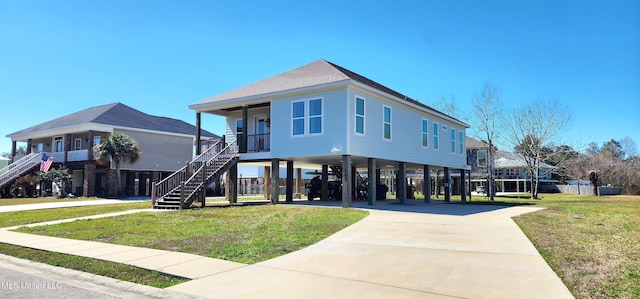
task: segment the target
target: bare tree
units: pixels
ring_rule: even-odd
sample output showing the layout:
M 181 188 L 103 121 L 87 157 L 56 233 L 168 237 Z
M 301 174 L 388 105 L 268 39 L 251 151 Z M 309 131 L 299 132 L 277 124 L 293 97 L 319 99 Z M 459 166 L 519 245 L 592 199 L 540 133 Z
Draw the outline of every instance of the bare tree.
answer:
M 434 108 L 435 108 L 439 111 L 456 118 L 461 119 L 460 110 L 459 106 L 456 103 L 456 99 L 455 94 L 451 93 L 443 93 L 439 98 L 437 102 L 433 104 Z
M 628 137 L 617 141 L 613 139 L 607 142 L 603 143 L 602 147 L 598 147 L 596 143 L 592 141 L 592 144 L 584 156 L 590 177 L 594 190 L 594 194 L 597 194 L 597 187 L 603 185 L 608 185 L 620 187 L 623 194 L 640 194 L 640 157 L 635 155 L 635 142 Z
M 545 145 L 551 144 L 558 138 L 568 129 L 570 121 L 570 116 L 566 109 L 561 106 L 558 100 L 547 100 L 541 99 L 532 104 L 516 109 L 509 114 L 505 131 L 507 135 L 507 141 L 511 143 L 514 149 L 522 155 L 525 161 L 527 170 L 529 174 L 532 186 L 531 199 L 538 199 L 538 189 L 541 174 L 541 163 L 548 159 Z
M 501 101 L 501 92 L 499 87 L 486 83 L 483 88 L 480 94 L 476 94 L 472 102 L 473 110 L 472 115 L 472 124 L 479 138 L 488 144 L 488 150 L 487 165 L 488 171 L 487 176 L 488 184 L 487 193 L 491 200 L 494 200 L 495 181 L 494 174 L 494 157 L 496 149 L 495 144 L 498 138 L 498 133 L 501 132 L 503 118 L 502 113 L 500 99 Z

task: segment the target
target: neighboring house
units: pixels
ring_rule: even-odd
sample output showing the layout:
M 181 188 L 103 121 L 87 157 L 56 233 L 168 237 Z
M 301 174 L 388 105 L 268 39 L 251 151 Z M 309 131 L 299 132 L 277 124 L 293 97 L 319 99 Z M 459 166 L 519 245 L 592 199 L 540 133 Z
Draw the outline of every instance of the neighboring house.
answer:
M 494 162 L 494 174 L 497 192 L 529 192 L 531 189 L 530 176 L 526 168 L 526 163 L 522 155 L 512 152 L 498 151 L 493 158 Z M 466 138 L 468 163 L 471 169 L 471 190 L 478 190 L 478 187 L 486 188 L 487 184 L 489 154 L 487 153 L 489 148 L 487 143 L 468 137 Z M 557 184 L 558 180 L 554 180 L 550 172 L 555 167 L 545 163 L 541 163 L 541 169 L 539 173 L 540 183 L 539 190 L 544 191 L 546 185 Z
M 1 169 L 7 166 L 10 160 L 11 159 L 9 159 L 5 157 L 1 157 L 0 155 L 0 169 Z
M 271 178 L 277 178 L 281 166 L 309 169 L 322 169 L 325 174 L 328 167 L 339 167 L 342 175 L 342 193 L 343 205 L 349 205 L 354 193 L 356 173 L 367 173 L 370 181 L 380 182 L 379 170 L 397 170 L 399 182 L 406 181 L 406 171 L 411 170 L 421 170 L 427 173 L 431 170 L 439 169 L 445 172 L 456 169 L 466 169 L 465 131 L 469 126 L 465 123 L 354 72 L 324 60 L 319 60 L 264 80 L 188 105 L 196 112 L 198 120 L 202 113 L 226 117 L 226 143 L 237 142 L 240 150 L 239 163 L 251 163 L 271 167 Z M 406 184 L 399 184 L 397 196 L 401 200 L 406 197 Z
M 113 163 L 107 162 L 103 164 L 96 160 L 97 154 L 92 151 L 104 138 L 114 133 L 120 133 L 131 137 L 138 142 L 141 158 L 134 164 L 121 163 L 123 192 L 127 195 L 149 195 L 151 182 L 156 181 L 184 166 L 186 162 L 192 160 L 196 135 L 196 127 L 183 121 L 171 118 L 149 115 L 120 103 L 114 103 L 90 108 L 61 117 L 8 135 L 12 140 L 12 155 L 15 165 L 26 165 L 27 170 L 32 171 L 42 158 L 42 153 L 52 157 L 54 162 L 52 167 L 59 167 L 63 163 L 73 176 L 73 181 L 68 192 L 84 196 L 115 196 L 115 171 Z M 28 155 L 22 158 L 15 156 L 17 142 L 26 142 Z M 219 137 L 209 132 L 201 130 L 202 139 L 214 139 Z
M 494 160 L 495 162 L 495 169 L 494 173 L 496 178 L 496 187 L 499 192 L 527 192 L 531 191 L 531 186 L 530 182 L 531 176 L 527 170 L 527 165 L 522 155 L 514 152 L 508 152 L 498 151 Z M 548 185 L 553 185 L 558 184 L 558 180 L 553 179 L 551 172 L 554 166 L 541 162 L 538 175 L 540 184 L 538 188 L 539 191 L 545 191 Z

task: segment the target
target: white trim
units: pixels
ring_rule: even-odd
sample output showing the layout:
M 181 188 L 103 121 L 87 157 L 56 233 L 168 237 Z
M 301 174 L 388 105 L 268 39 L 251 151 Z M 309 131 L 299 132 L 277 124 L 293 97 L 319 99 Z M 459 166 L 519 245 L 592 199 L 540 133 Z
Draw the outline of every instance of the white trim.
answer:
M 51 148 L 51 152 L 64 152 L 65 150 L 64 143 L 65 145 L 64 139 L 64 135 L 56 135 L 51 137 L 52 139 Z M 61 147 L 60 145 L 60 150 L 58 151 L 57 145 L 57 141 L 60 141 Z
M 346 86 L 350 83 L 350 79 L 345 79 L 340 81 L 292 89 L 282 90 L 255 95 L 219 100 L 208 101 L 213 98 L 217 96 L 211 97 L 194 104 L 188 105 L 189 108 L 198 112 L 204 112 L 214 114 L 222 109 L 234 107 L 243 104 L 254 104 L 263 103 L 263 99 L 270 98 L 276 98 L 282 96 L 290 96 L 296 93 L 307 93 L 307 92 L 319 89 L 332 89 L 341 86 Z M 213 112 L 209 107 L 212 106 L 216 108 Z M 225 114 L 219 114 L 224 116 Z
M 411 107 L 427 113 L 440 118 L 453 122 L 463 127 L 468 128 L 471 126 L 459 120 L 453 118 L 439 111 L 435 110 L 430 110 L 405 100 L 381 91 L 372 87 L 350 79 L 351 80 L 351 84 L 363 89 L 367 90 L 373 93 L 382 95 L 397 102 Z
M 464 130 L 459 130 L 458 133 L 458 154 L 463 155 L 465 152 L 464 148 L 465 149 L 466 148 L 465 143 L 465 134 Z
M 477 149 L 476 152 L 476 166 L 477 168 L 482 167 L 488 167 L 488 149 Z M 483 165 L 480 164 L 480 159 L 479 154 L 481 151 L 484 152 L 484 161 L 485 161 Z
M 73 149 L 74 151 L 81 150 L 82 148 L 82 138 L 75 138 L 74 140 Z M 79 146 L 76 145 L 78 144 L 76 144 L 79 140 Z
M 28 139 L 39 139 L 53 136 L 76 133 L 82 133 L 90 131 L 94 131 L 112 134 L 116 129 L 120 130 L 124 130 L 142 132 L 164 135 L 182 137 L 190 137 L 195 138 L 195 135 L 152 130 L 120 126 L 114 126 L 92 123 L 85 123 L 68 126 L 60 127 L 54 129 L 32 132 L 24 134 L 12 134 L 7 136 L 13 141 L 24 142 Z
M 422 111 L 439 118 L 453 122 L 468 129 L 471 126 L 463 122 L 436 110 L 431 110 L 407 101 L 351 79 L 347 78 L 339 81 L 317 85 L 285 90 L 282 90 L 261 94 L 221 100 L 210 100 L 217 96 L 208 98 L 194 104 L 188 105 L 188 108 L 200 112 L 225 116 L 229 114 L 221 110 L 223 109 L 234 107 L 244 104 L 262 103 L 265 98 L 273 98 L 285 95 L 289 96 L 296 93 L 300 93 L 324 89 L 331 89 L 345 85 L 352 85 L 378 95 L 382 96 L 418 110 Z M 209 107 L 215 107 L 214 111 Z
M 324 97 L 320 96 L 314 96 L 301 99 L 291 100 L 290 103 L 290 137 L 296 138 L 300 137 L 319 136 L 324 135 L 325 117 L 324 108 L 325 110 L 325 104 Z M 321 108 L 320 115 L 310 116 L 310 101 L 320 100 Z M 311 118 L 317 118 L 319 117 L 321 121 L 320 126 L 320 133 L 310 133 L 311 125 Z M 293 113 L 294 113 L 293 107 L 295 103 L 300 103 L 300 102 L 304 103 L 303 112 L 303 117 L 297 117 L 294 119 Z M 294 134 L 294 120 L 300 120 L 302 118 L 304 127 L 302 134 Z
M 383 140 L 387 141 L 391 141 L 393 138 L 393 110 L 391 106 L 385 105 L 383 103 L 382 116 L 382 133 Z M 389 138 L 385 138 L 385 125 L 389 123 Z M 385 119 L 385 111 L 387 107 L 389 110 L 389 122 L 387 123 Z
M 426 118 L 421 118 L 420 127 L 421 128 L 420 139 L 421 146 L 426 149 L 429 148 L 429 120 Z M 424 138 L 423 140 L 425 133 L 426 135 L 426 146 L 424 143 Z M 426 131 L 424 131 L 424 124 L 426 121 Z
M 431 147 L 435 150 L 439 150 L 440 146 L 440 138 L 439 140 L 440 134 L 440 125 L 438 122 L 434 121 L 432 121 L 432 128 L 433 134 L 432 132 L 433 141 L 432 139 L 433 146 Z
M 354 134 L 357 135 L 362 136 L 366 136 L 366 98 L 362 96 L 360 96 L 356 94 L 354 98 L 354 113 L 353 111 L 354 119 Z M 363 104 L 363 114 L 359 115 L 357 111 L 358 109 L 358 99 L 362 100 Z M 358 132 L 357 129 L 357 123 L 358 117 L 362 117 L 362 132 Z
M 454 127 L 451 127 L 450 130 L 449 138 L 450 152 L 452 154 L 456 154 L 457 152 L 457 136 L 456 131 Z

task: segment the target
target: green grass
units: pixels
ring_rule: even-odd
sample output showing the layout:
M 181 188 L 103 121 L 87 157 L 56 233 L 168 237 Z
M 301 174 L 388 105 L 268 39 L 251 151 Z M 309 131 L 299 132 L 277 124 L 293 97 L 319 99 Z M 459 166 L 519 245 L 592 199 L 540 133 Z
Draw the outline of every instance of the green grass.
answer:
M 242 207 L 195 209 L 176 212 L 154 213 L 139 213 L 114 217 L 78 221 L 54 225 L 18 229 L 18 231 L 73 239 L 97 241 L 125 245 L 183 252 L 249 264 L 266 260 L 307 247 L 364 218 L 368 213 L 360 210 L 347 209 L 298 207 L 281 205 L 263 205 Z
M 188 281 L 189 279 L 166 274 L 159 272 L 140 268 L 133 266 L 89 258 L 71 255 L 28 248 L 0 243 L 0 253 L 20 258 L 66 268 L 95 274 L 140 284 L 147 285 L 159 288 L 164 288 Z
M 60 202 L 80 201 L 91 200 L 97 200 L 103 198 L 90 197 L 68 198 L 61 199 L 57 198 L 49 197 L 40 197 L 36 198 L 0 198 L 0 206 L 18 205 L 23 204 L 45 203 Z
M 81 207 L 77 207 L 50 209 L 12 212 L 6 212 L 0 213 L 0 227 L 8 227 L 27 224 L 43 222 L 62 219 L 76 218 L 93 215 L 103 214 L 134 209 L 142 209 L 151 207 L 151 202 L 135 202 L 137 203 L 113 204 Z
M 547 208 L 540 211 L 519 216 L 514 219 L 536 247 L 543 257 L 577 298 L 640 298 L 640 196 L 619 196 L 607 197 L 540 194 L 544 197 L 540 200 L 535 200 L 499 197 L 494 204 L 535 204 Z

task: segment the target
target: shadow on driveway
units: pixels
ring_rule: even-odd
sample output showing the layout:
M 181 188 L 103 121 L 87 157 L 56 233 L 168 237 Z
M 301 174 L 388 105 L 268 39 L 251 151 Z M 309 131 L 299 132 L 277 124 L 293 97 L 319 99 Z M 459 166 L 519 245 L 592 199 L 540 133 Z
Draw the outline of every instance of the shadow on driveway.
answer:
M 494 211 L 508 208 L 513 206 L 530 205 L 525 203 L 521 204 L 515 203 L 481 203 L 453 201 L 446 203 L 442 200 L 433 200 L 429 203 L 425 203 L 421 200 L 408 200 L 403 204 L 393 200 L 387 200 L 383 201 L 377 201 L 375 205 L 369 206 L 366 201 L 353 201 L 351 207 L 356 208 L 375 210 L 381 210 L 406 212 L 432 214 L 456 216 L 464 216 Z M 341 201 L 304 201 L 300 200 L 290 203 L 282 201 L 279 204 L 288 204 L 310 206 L 333 207 L 342 207 Z

